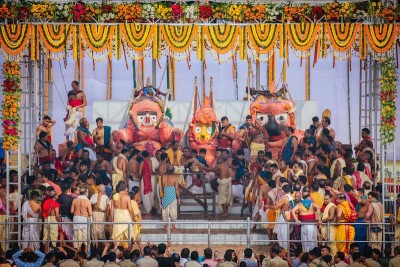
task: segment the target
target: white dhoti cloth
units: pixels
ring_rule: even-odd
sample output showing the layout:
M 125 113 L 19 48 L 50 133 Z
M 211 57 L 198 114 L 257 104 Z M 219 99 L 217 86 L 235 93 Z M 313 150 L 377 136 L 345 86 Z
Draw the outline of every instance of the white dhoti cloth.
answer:
M 61 230 L 67 239 L 68 240 L 72 240 L 73 238 L 73 225 L 71 224 L 61 224 Z M 68 217 L 61 217 L 61 222 L 72 222 L 70 218 Z
M 84 240 L 88 240 L 89 236 L 88 237 L 87 227 L 88 217 L 80 216 L 74 216 L 73 219 L 74 224 L 73 225 L 73 230 L 74 248 L 75 248 L 79 249 L 82 245 Z
M 43 239 L 41 239 L 45 242 L 50 241 L 53 241 L 49 243 L 52 244 L 53 247 L 56 247 L 56 243 L 58 240 L 58 226 L 57 221 L 55 216 L 49 216 L 44 219 L 44 222 L 46 223 L 50 223 L 52 224 L 44 224 L 43 231 Z M 50 232 L 50 234 L 47 233 Z
M 313 249 L 315 247 L 317 247 L 317 236 L 318 230 L 316 225 L 311 223 L 307 222 L 307 224 L 302 224 L 301 227 L 301 236 L 302 246 L 304 251 L 309 251 Z
M 151 212 L 152 208 L 155 207 L 157 202 L 155 200 L 157 195 L 156 192 L 157 177 L 155 175 L 151 175 L 151 179 L 152 191 L 147 193 L 148 194 L 144 194 L 144 185 L 143 180 L 142 178 L 140 186 L 141 188 L 141 197 L 143 204 L 143 206 L 146 212 L 147 213 Z
M 163 207 L 161 208 L 162 212 L 162 220 L 165 222 L 169 221 L 168 220 L 169 217 L 173 223 L 174 222 L 177 220 L 177 202 L 176 198 L 173 202 L 166 207 L 165 208 Z
M 22 234 L 22 238 L 26 242 L 22 242 L 22 249 L 29 248 L 36 250 L 40 248 L 40 242 L 33 242 L 36 240 L 40 240 L 40 228 L 39 224 L 31 224 L 38 222 L 39 214 L 34 212 L 33 211 L 29 204 L 29 201 L 25 201 L 22 207 L 22 214 L 24 221 L 23 229 Z
M 221 205 L 225 205 L 232 206 L 233 197 L 232 190 L 232 178 L 230 177 L 225 179 L 220 179 L 220 178 L 217 180 L 219 185 L 218 188 L 218 204 Z
M 112 239 L 116 241 L 133 239 L 136 240 L 137 238 L 138 233 L 136 232 L 135 234 L 135 227 L 133 227 L 132 223 L 132 219 L 130 214 L 128 210 L 122 209 L 115 209 L 114 220 L 113 230 L 112 235 Z M 125 241 L 124 244 L 128 244 Z M 117 224 L 117 223 L 121 223 L 122 224 Z M 129 233 L 129 229 L 130 227 L 130 231 Z
M 66 126 L 66 131 L 65 129 L 64 135 L 68 137 L 73 137 L 77 128 L 79 124 L 79 120 L 83 117 L 83 114 L 81 109 L 75 109 L 68 105 L 67 108 L 68 113 L 68 117 L 66 121 L 64 122 Z
M 38 222 L 38 218 L 27 218 L 25 219 L 24 220 L 24 224 L 23 228 L 22 235 L 23 240 L 25 240 L 22 244 L 22 249 L 29 248 L 33 248 L 31 249 L 36 250 L 40 249 L 40 242 L 35 242 L 32 240 L 40 240 L 40 228 L 38 224 L 31 224 Z
M 96 222 L 105 222 L 105 212 L 101 211 L 95 211 L 93 212 L 92 221 L 94 223 L 91 227 L 91 232 L 92 240 L 104 240 L 105 238 L 105 224 L 96 224 Z
M 273 233 L 276 233 L 277 235 L 277 240 L 281 240 L 283 241 L 279 241 L 279 245 L 286 249 L 287 251 L 288 249 L 288 244 L 287 240 L 289 239 L 289 224 L 285 223 L 286 221 L 281 213 L 282 212 L 279 212 L 279 216 L 277 220 L 278 223 L 274 225 Z M 289 214 L 285 214 L 288 216 L 289 216 Z

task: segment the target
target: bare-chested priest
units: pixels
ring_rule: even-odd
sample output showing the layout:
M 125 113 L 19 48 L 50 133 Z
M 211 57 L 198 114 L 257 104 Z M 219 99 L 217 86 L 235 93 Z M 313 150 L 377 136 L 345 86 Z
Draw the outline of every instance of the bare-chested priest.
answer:
M 230 168 L 232 160 L 229 155 L 231 153 L 226 149 L 222 149 L 220 157 L 217 160 L 215 168 L 203 168 L 204 170 L 209 171 L 214 171 L 219 174 L 218 182 L 219 186 L 218 187 L 218 204 L 222 206 L 223 212 L 222 216 L 228 216 L 228 210 L 232 205 L 233 200 L 232 187 L 232 181 L 231 172 Z
M 87 240 L 89 236 L 88 235 L 87 222 L 92 216 L 92 206 L 90 201 L 88 198 L 88 192 L 87 188 L 82 187 L 79 191 L 80 195 L 72 201 L 71 212 L 73 215 L 73 221 L 74 223 L 73 228 L 74 232 L 73 236 L 74 242 L 74 246 L 76 249 L 80 249 L 83 243 L 84 244 L 83 240 Z M 85 252 L 87 252 L 87 246 L 85 246 Z

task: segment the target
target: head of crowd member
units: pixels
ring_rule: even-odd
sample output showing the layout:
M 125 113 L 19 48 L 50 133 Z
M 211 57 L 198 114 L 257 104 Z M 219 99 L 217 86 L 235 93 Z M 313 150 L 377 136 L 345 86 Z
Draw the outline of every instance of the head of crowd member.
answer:
M 167 248 L 165 244 L 164 243 L 160 243 L 157 247 L 157 254 L 161 256 L 165 256 L 164 255 L 166 251 L 166 247 Z
M 363 189 L 368 192 L 369 191 L 371 190 L 371 183 L 368 181 L 364 181 L 362 185 Z M 374 196 L 377 197 L 377 195 Z M 375 191 L 374 193 L 376 194 Z
M 92 172 L 91 172 L 86 179 L 86 181 L 87 185 L 94 186 L 96 185 L 96 177 L 94 173 Z
M 88 192 L 87 188 L 83 187 L 82 186 L 79 190 L 79 195 L 88 197 Z
M 294 195 L 294 199 L 295 203 L 300 203 L 302 199 L 302 193 L 299 191 L 295 191 Z
M 303 199 L 305 200 L 310 198 L 310 192 L 306 190 L 308 189 L 304 188 L 303 187 L 302 198 Z
M 370 203 L 374 203 L 377 202 L 377 193 L 375 192 L 369 192 L 368 195 L 368 200 Z
M 249 259 L 252 258 L 253 252 L 251 248 L 246 248 L 244 251 L 244 257 L 245 259 Z
M 82 161 L 90 161 L 89 156 L 89 151 L 88 151 L 84 149 L 82 152 Z
M 319 183 L 317 182 L 313 182 L 310 187 L 310 191 L 313 192 L 318 192 L 319 188 Z
M 323 256 L 330 255 L 331 253 L 331 248 L 329 246 L 325 245 L 324 245 L 320 247 L 321 251 L 321 256 Z
M 145 246 L 143 250 L 143 255 L 146 256 L 151 257 L 152 249 L 150 246 Z
M 321 121 L 321 124 L 323 128 L 328 128 L 331 123 L 331 121 L 329 117 L 323 117 Z
M 196 158 L 198 155 L 198 151 L 194 149 L 193 150 L 192 148 L 191 153 L 192 158 Z
M 213 253 L 211 248 L 207 248 L 205 249 L 204 250 L 204 258 L 207 259 L 212 259 Z
M 184 248 L 182 249 L 180 254 L 181 258 L 188 259 L 190 254 L 190 250 L 188 248 Z
M 346 201 L 346 195 L 342 193 L 340 193 L 339 195 L 338 193 L 336 200 L 338 204 L 340 204 L 345 201 Z
M 229 150 L 225 149 L 222 149 L 221 156 L 221 157 L 223 160 L 227 160 L 230 156 L 230 154 Z
M 197 251 L 192 251 L 190 255 L 190 259 L 193 261 L 196 261 L 197 262 L 199 258 L 199 255 Z
M 321 252 L 320 248 L 317 247 L 313 248 L 313 249 L 309 251 L 309 260 L 312 261 L 315 259 L 320 258 L 321 256 Z
M 57 194 L 53 187 L 51 187 L 51 186 L 47 188 L 47 194 L 48 198 L 55 199 L 57 196 Z
M 200 148 L 199 151 L 199 157 L 203 158 L 204 159 L 206 155 L 207 151 L 205 148 Z
M 97 117 L 99 118 L 96 118 L 96 122 L 97 128 L 102 129 L 103 127 L 103 119 L 101 117 Z
M 233 253 L 232 251 L 228 249 L 228 250 L 225 251 L 224 257 L 224 261 L 228 262 L 232 262 L 233 257 Z
M 312 119 L 312 124 L 316 129 L 319 125 L 319 117 L 318 116 L 314 116 Z
M 287 165 L 285 161 L 284 160 L 280 160 L 279 163 L 279 168 L 281 172 L 282 172 L 286 171 L 287 167 Z
M 172 253 L 172 258 L 175 264 L 179 264 L 181 256 L 180 258 L 180 255 L 178 253 L 174 253 L 173 255 Z
M 43 131 L 42 130 L 39 134 L 39 140 L 42 142 L 47 142 L 48 140 L 48 133 L 47 133 Z
M 257 161 L 259 162 L 263 162 L 264 160 L 265 152 L 261 150 L 259 152 L 258 150 L 257 157 Z
M 335 264 L 339 264 L 337 263 L 344 261 L 345 257 L 344 253 L 342 252 L 337 252 L 335 256 L 334 255 L 334 260 Z
M 332 202 L 332 197 L 330 193 L 326 193 L 324 197 L 324 204 L 327 205 Z
M 244 158 L 244 151 L 241 149 L 240 149 L 236 152 L 236 156 L 239 160 L 243 160 Z
M 226 128 L 229 124 L 229 120 L 228 117 L 224 116 L 221 118 L 221 126 L 222 128 Z
M 278 256 L 282 258 L 282 259 L 286 259 L 287 253 L 286 255 L 286 251 L 283 247 L 279 246 L 278 249 Z
M 358 243 L 351 243 L 350 246 L 349 254 L 352 255 L 355 253 L 359 252 L 359 249 L 360 247 Z
M 394 255 L 396 256 L 400 256 L 400 246 L 396 246 L 394 249 Z
M 131 261 L 132 257 L 130 250 L 125 249 L 125 251 L 124 249 L 122 255 L 124 259 L 124 260 Z
M 89 167 L 89 163 L 87 161 L 83 160 L 79 165 L 79 168 L 80 174 L 86 174 L 88 171 Z
M 272 189 L 276 188 L 276 181 L 274 180 L 269 180 L 268 182 L 267 180 L 268 187 Z
M 116 187 L 116 192 L 118 193 L 122 192 L 127 191 L 127 186 L 125 182 L 126 181 L 119 181 Z
M 307 264 L 308 267 L 308 263 L 310 262 L 310 256 L 308 252 L 304 252 L 301 257 L 300 262 L 303 263 Z
M 273 163 L 273 164 L 270 165 L 270 171 L 273 175 L 274 174 L 278 171 L 278 165 Z
M 79 125 L 84 128 L 88 128 L 87 129 L 89 128 L 89 124 L 88 120 L 84 117 L 79 120 Z
M 301 185 L 302 186 L 306 186 L 307 182 L 307 177 L 304 175 L 300 175 L 299 177 L 299 181 Z
M 179 150 L 179 142 L 174 140 L 173 142 L 172 140 L 171 146 L 172 150 L 176 151 Z
M 129 157 L 130 151 L 128 149 L 124 148 L 121 150 L 121 154 L 126 157 Z
M 44 117 L 43 115 L 42 124 L 43 126 L 48 127 L 51 122 L 51 117 L 47 115 L 45 115 Z
M 73 91 L 79 91 L 79 82 L 75 80 L 73 82 L 72 80 L 71 87 L 72 87 Z
M 292 135 L 293 135 L 294 131 L 294 128 L 290 126 L 289 126 L 285 128 L 285 132 L 284 130 L 286 136 L 289 137 Z
M 357 262 L 361 263 L 365 261 L 365 258 L 361 252 L 356 252 L 352 254 L 352 256 L 353 262 Z
M 142 151 L 141 156 L 145 159 L 149 158 L 149 152 L 145 151 Z
M 370 134 L 370 130 L 367 128 L 363 128 L 361 131 L 361 136 L 363 139 L 368 138 Z
M 270 255 L 271 259 L 279 255 L 280 251 L 279 250 L 279 246 L 275 245 L 271 247 L 270 250 Z
M 251 115 L 247 115 L 246 118 L 246 123 L 247 127 L 248 127 L 252 126 L 253 122 L 253 119 Z
M 182 153 L 183 157 L 187 158 L 191 158 L 192 157 L 191 152 L 189 147 L 184 147 L 182 151 Z
M 382 256 L 382 254 L 380 250 L 376 248 L 375 248 L 373 249 L 372 250 L 372 258 L 374 261 L 378 261 Z

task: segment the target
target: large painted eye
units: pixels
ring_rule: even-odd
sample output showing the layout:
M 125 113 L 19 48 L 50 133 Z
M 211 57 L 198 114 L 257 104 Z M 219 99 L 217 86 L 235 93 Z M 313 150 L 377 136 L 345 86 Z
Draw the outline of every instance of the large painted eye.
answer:
M 150 115 L 151 122 L 156 123 L 157 121 L 157 115 Z
M 264 125 L 268 123 L 268 115 L 266 114 L 258 113 L 256 117 L 258 120 L 259 118 L 262 124 L 263 125 Z
M 145 117 L 145 115 L 138 115 L 137 120 L 138 118 L 138 122 L 140 122 L 140 123 L 144 121 Z
M 288 119 L 288 114 L 284 113 L 276 115 L 275 114 L 275 118 L 278 123 L 282 125 L 287 125 Z
M 211 134 L 212 132 L 212 128 L 210 125 L 209 128 L 208 126 L 206 130 L 208 134 Z
M 196 126 L 195 129 L 195 133 L 197 134 L 201 133 L 201 127 L 200 126 Z

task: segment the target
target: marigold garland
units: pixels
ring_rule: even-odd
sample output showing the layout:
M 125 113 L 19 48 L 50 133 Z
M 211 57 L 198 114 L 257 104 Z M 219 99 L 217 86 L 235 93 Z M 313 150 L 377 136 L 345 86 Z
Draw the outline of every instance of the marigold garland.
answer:
M 19 133 L 20 111 L 20 99 L 21 95 L 20 80 L 20 68 L 18 63 L 13 61 L 7 61 L 3 63 L 3 69 L 2 71 L 5 78 L 2 85 L 3 91 L 4 100 L 2 104 L 2 113 L 3 141 L 3 149 L 8 150 L 17 150 L 20 139 Z
M 382 143 L 387 144 L 391 143 L 395 140 L 396 128 L 396 112 L 397 84 L 397 75 L 396 60 L 393 56 L 385 59 L 381 63 L 381 81 L 380 79 L 381 89 L 380 95 L 381 103 L 381 125 L 380 130 Z

